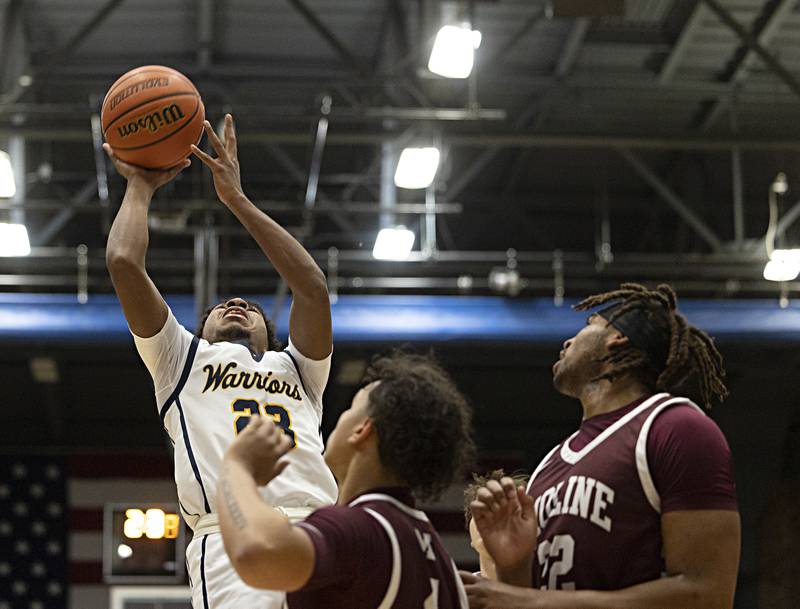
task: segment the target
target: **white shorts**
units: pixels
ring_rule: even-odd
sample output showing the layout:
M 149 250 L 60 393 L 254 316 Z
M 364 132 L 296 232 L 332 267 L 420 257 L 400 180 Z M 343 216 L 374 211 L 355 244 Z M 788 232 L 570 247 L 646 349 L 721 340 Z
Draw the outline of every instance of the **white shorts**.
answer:
M 187 547 L 186 556 L 192 590 L 192 609 L 284 609 L 285 593 L 252 588 L 243 582 L 233 568 L 224 549 L 221 533 L 211 533 L 195 537 Z

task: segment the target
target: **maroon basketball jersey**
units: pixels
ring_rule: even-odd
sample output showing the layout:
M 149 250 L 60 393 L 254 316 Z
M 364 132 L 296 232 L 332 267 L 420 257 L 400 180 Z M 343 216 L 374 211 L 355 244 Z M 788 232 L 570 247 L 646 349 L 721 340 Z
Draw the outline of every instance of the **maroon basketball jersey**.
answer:
M 533 473 L 528 484 L 528 493 L 534 500 L 539 527 L 533 577 L 534 587 L 545 589 L 619 589 L 661 577 L 664 569 L 660 523 L 660 500 L 648 466 L 646 449 L 648 433 L 654 420 L 664 409 L 678 405 L 700 409 L 688 400 L 661 393 L 648 398 L 607 428 L 580 450 L 572 450 L 570 442 L 578 432 L 551 450 Z
M 318 554 L 318 563 L 307 587 L 287 596 L 289 609 L 412 609 L 468 609 L 466 594 L 454 564 L 425 513 L 386 493 L 372 491 L 354 498 L 347 506 L 334 506 L 317 510 L 307 521 L 297 524 L 309 532 Z M 343 531 L 348 541 L 334 541 L 336 549 L 332 549 L 326 538 L 343 537 Z M 334 578 L 325 575 L 334 564 L 338 572 Z M 320 558 L 330 566 L 319 565 Z

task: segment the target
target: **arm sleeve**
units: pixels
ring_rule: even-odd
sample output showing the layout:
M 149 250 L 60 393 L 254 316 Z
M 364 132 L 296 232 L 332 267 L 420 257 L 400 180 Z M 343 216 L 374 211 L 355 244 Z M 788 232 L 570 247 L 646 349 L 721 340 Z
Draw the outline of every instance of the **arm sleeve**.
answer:
M 654 421 L 647 440 L 647 456 L 655 486 L 661 498 L 662 513 L 672 511 L 709 509 L 738 510 L 732 454 L 724 436 L 715 423 L 708 417 L 689 406 L 675 406 L 662 412 Z
M 391 554 L 390 542 L 378 522 L 361 509 L 345 506 L 331 506 L 318 509 L 305 520 L 295 525 L 303 528 L 311 539 L 315 549 L 315 563 L 313 573 L 302 589 L 313 590 L 333 585 L 352 584 L 359 576 L 374 573 L 374 567 L 381 564 L 381 558 Z M 391 572 L 391 564 L 387 566 Z
M 180 377 L 192 341 L 193 335 L 180 325 L 170 309 L 166 321 L 161 330 L 155 336 L 144 338 L 133 335 L 137 350 L 142 360 L 153 378 L 156 394 L 159 399 L 167 396 L 172 390 Z
M 304 387 L 310 398 L 315 401 L 321 403 L 324 391 L 327 384 L 331 367 L 332 355 L 332 351 L 324 360 L 314 360 L 301 353 L 289 339 L 289 344 L 286 350 L 293 358 L 298 368 L 298 371 L 301 376 Z

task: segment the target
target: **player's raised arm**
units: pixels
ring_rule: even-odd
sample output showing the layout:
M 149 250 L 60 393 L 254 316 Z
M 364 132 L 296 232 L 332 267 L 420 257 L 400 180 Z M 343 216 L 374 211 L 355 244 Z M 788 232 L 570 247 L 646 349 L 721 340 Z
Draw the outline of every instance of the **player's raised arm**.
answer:
M 131 331 L 137 336 L 144 338 L 152 337 L 160 331 L 166 322 L 168 314 L 167 305 L 145 270 L 145 258 L 149 242 L 148 213 L 150 203 L 155 190 L 172 179 L 191 163 L 187 159 L 175 167 L 165 171 L 145 170 L 128 164 L 116 158 L 107 144 L 103 147 L 114 163 L 118 171 L 128 182 L 124 198 L 110 231 L 107 243 L 106 262 L 112 281 Z
M 235 132 L 231 115 L 225 115 L 224 143 L 217 137 L 208 121 L 205 122 L 205 131 L 217 154 L 216 159 L 193 145 L 193 153 L 212 170 L 216 190 L 220 199 L 234 214 L 254 239 L 292 291 L 293 297 L 290 321 L 290 335 L 293 345 L 305 356 L 314 360 L 324 360 L 332 351 L 332 334 L 330 308 L 326 279 L 322 271 L 304 247 L 276 222 L 257 208 L 244 194 L 241 184 Z
M 303 586 L 311 576 L 315 560 L 314 547 L 306 532 L 290 523 L 289 519 L 265 503 L 256 487 L 266 485 L 286 468 L 288 462 L 282 459 L 293 446 L 288 436 L 267 417 L 253 417 L 245 429 L 237 436 L 225 456 L 220 474 L 218 493 L 222 499 L 219 506 L 220 525 L 225 549 L 235 569 L 244 582 L 253 587 L 276 590 L 296 590 Z

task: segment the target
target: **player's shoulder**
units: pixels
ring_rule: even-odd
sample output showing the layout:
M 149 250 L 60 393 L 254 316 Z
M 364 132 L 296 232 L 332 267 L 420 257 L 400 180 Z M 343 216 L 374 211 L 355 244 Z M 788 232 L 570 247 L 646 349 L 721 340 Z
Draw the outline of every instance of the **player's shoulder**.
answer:
M 688 398 L 677 396 L 670 396 L 660 403 L 665 406 L 663 409 L 657 408 L 658 414 L 653 424 L 661 427 L 678 428 L 716 428 L 714 421 L 698 406 Z
M 701 451 L 715 446 L 722 450 L 727 450 L 727 442 L 721 430 L 714 420 L 688 399 L 684 399 L 661 411 L 653 422 L 649 435 L 648 442 L 649 446 L 654 448 L 658 445 L 676 445 L 685 450 L 693 447 Z
M 378 530 L 376 522 L 369 512 L 361 507 L 346 505 L 332 505 L 318 508 L 302 522 L 303 528 L 323 536 L 338 535 L 357 537 L 369 536 Z

